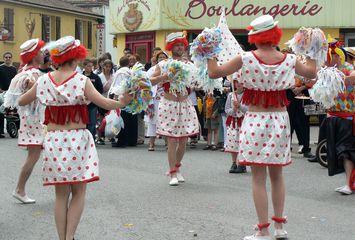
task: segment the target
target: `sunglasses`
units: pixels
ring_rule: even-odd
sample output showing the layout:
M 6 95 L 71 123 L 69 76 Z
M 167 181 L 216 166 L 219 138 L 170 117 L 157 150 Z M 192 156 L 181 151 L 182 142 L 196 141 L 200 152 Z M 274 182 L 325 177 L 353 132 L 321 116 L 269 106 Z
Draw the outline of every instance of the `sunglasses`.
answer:
M 4 59 L 11 59 L 13 57 L 9 56 L 5 56 Z

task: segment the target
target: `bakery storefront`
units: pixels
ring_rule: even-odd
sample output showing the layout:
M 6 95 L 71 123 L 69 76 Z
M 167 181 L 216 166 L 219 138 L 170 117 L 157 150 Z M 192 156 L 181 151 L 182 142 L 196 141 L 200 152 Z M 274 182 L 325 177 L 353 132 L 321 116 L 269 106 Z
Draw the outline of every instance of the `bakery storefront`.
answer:
M 165 48 L 165 36 L 174 31 L 186 31 L 190 42 L 199 34 L 204 27 L 210 27 L 217 24 L 223 7 L 225 8 L 229 27 L 239 42 L 248 48 L 246 26 L 256 17 L 265 14 L 269 14 L 273 16 L 279 21 L 284 33 L 281 48 L 285 47 L 284 43 L 292 37 L 299 27 L 320 27 L 328 34 L 343 41 L 346 46 L 355 46 L 355 22 L 352 17 L 355 6 L 355 0 L 343 0 L 339 1 L 329 0 L 285 0 L 281 1 L 273 0 L 162 0 L 110 0 L 109 32 L 115 35 L 114 43 L 119 51 L 117 56 L 122 56 L 124 47 L 130 48 L 141 56 L 143 62 L 149 61 L 152 50 L 155 46 Z

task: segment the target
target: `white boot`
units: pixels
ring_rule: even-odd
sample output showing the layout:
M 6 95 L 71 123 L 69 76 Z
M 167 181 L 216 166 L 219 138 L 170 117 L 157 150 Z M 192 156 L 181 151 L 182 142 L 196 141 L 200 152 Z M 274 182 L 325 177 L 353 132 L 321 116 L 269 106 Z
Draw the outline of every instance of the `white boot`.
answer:
M 177 171 L 176 176 L 178 180 L 178 182 L 185 182 L 185 180 L 181 173 L 179 171 L 178 173 Z
M 179 181 L 178 181 L 177 177 L 172 177 L 169 183 L 170 186 L 178 186 L 179 185 Z
M 253 235 L 244 237 L 243 240 L 272 240 L 271 236 L 258 236 L 255 234 Z
M 336 190 L 335 188 L 335 191 L 340 193 L 344 195 L 351 195 L 352 193 L 352 191 L 348 185 L 345 185 L 345 186 L 337 188 Z
M 276 240 L 287 240 L 288 238 L 288 236 L 287 231 L 286 231 L 282 229 L 276 229 L 274 233 L 274 236 Z

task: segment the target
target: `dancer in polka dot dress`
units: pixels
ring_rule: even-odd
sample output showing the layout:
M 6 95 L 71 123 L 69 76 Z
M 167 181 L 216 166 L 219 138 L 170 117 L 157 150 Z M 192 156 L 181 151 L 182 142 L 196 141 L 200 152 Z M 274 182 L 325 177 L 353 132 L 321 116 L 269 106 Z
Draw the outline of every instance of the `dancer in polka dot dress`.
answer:
M 185 181 L 180 171 L 181 164 L 184 154 L 185 154 L 186 144 L 189 137 L 196 136 L 199 132 L 199 124 L 196 111 L 187 94 L 181 93 L 174 95 L 169 91 L 170 87 L 170 83 L 167 74 L 163 72 L 163 65 L 167 61 L 162 61 L 157 65 L 155 73 L 152 75 L 151 80 L 153 84 L 162 84 L 164 89 L 164 97 L 160 100 L 158 109 L 157 120 L 157 134 L 163 136 L 167 137 L 168 147 L 168 158 L 170 170 L 169 175 L 171 178 L 169 184 L 172 186 L 176 186 Z M 188 45 L 187 39 L 182 32 L 168 34 L 166 50 L 172 51 L 172 58 L 176 60 L 183 61 L 183 55 L 185 52 Z
M 52 61 L 60 66 L 58 70 L 42 76 L 32 88 L 20 98 L 19 104 L 23 106 L 29 104 L 37 99 L 46 106 L 44 123 L 47 127 L 48 131 L 43 144 L 44 151 L 43 162 L 43 182 L 45 186 L 54 185 L 56 194 L 55 211 L 55 219 L 58 233 L 60 240 L 72 239 L 80 220 L 84 205 L 87 183 L 99 180 L 99 161 L 92 135 L 85 127 L 89 120 L 87 106 L 90 101 L 105 109 L 110 110 L 124 107 L 132 98 L 128 94 L 121 98 L 119 102 L 103 97 L 94 87 L 89 78 L 75 72 L 78 60 L 86 58 L 87 52 L 84 46 L 80 45 L 80 41 L 76 40 L 72 37 L 65 37 L 49 45 Z
M 41 73 L 38 69 L 40 64 L 43 60 L 43 56 L 41 49 L 44 45 L 44 41 L 37 39 L 32 39 L 27 41 L 20 46 L 21 51 L 20 56 L 22 63 L 24 66 L 21 71 L 14 78 L 11 82 L 9 89 L 5 95 L 4 106 L 8 108 L 16 108 L 20 118 L 20 128 L 18 132 L 18 145 L 22 147 L 26 147 L 28 152 L 27 158 L 21 170 L 16 188 L 12 196 L 24 204 L 35 203 L 35 199 L 28 197 L 25 190 L 26 183 L 31 174 L 33 169 L 39 158 L 41 153 L 44 136 L 44 129 L 41 120 L 44 110 L 43 106 L 36 101 L 27 106 L 18 106 L 19 97 L 27 91 L 33 83 L 37 81 Z
M 282 35 L 282 31 L 277 25 L 272 16 L 266 15 L 255 19 L 249 27 L 249 43 L 256 45 L 257 50 L 243 53 L 222 66 L 218 66 L 216 60 L 209 60 L 208 65 L 210 77 L 215 78 L 232 74 L 239 71 L 238 81 L 242 83 L 245 88 L 241 103 L 248 105 L 249 109 L 245 115 L 240 132 L 240 140 L 238 159 L 240 165 L 251 166 L 253 182 L 253 195 L 259 221 L 258 230 L 254 235 L 245 237 L 244 240 L 271 240 L 268 217 L 268 201 L 266 187 L 267 168 L 271 181 L 274 212 L 273 218 L 275 230 L 274 235 L 276 239 L 288 239 L 287 233 L 283 228 L 282 224 L 286 223 L 286 219 L 283 215 L 285 196 L 285 189 L 282 171 L 282 167 L 291 164 L 290 141 L 290 126 L 286 107 L 288 103 L 285 90 L 292 87 L 295 83 L 293 77 L 297 74 L 313 80 L 316 76 L 316 62 L 307 58 L 306 65 L 299 62 L 293 54 L 285 55 L 276 50 Z

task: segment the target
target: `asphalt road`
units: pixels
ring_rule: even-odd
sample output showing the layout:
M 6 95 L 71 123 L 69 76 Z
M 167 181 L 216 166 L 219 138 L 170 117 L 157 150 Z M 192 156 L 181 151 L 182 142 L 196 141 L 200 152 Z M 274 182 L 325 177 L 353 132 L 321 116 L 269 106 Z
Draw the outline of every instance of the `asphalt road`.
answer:
M 231 163 L 229 154 L 201 150 L 203 146 L 199 144 L 198 148 L 187 152 L 182 170 L 187 182 L 177 187 L 168 187 L 168 178 L 164 175 L 167 169 L 165 148 L 161 146 L 154 152 L 148 152 L 145 145 L 136 148 L 114 149 L 109 146 L 99 147 L 101 181 L 89 184 L 85 211 L 78 229 L 76 239 L 83 240 L 223 240 L 237 240 L 248 234 L 253 233 L 253 225 L 257 222 L 251 194 L 251 174 L 235 175 L 227 173 Z M 285 168 L 285 175 L 287 187 L 286 213 L 290 222 L 285 226 L 292 240 L 355 240 L 355 194 L 350 196 L 342 196 L 332 191 L 344 183 L 344 174 L 328 178 L 326 170 L 316 163 L 310 164 L 300 155 L 293 153 L 294 164 Z M 27 152 L 16 147 L 16 140 L 8 139 L 1 139 L 0 144 L 0 240 L 24 240 L 57 239 L 53 215 L 54 197 L 53 187 L 42 187 L 40 172 L 41 162 L 38 163 L 28 183 L 27 192 L 38 201 L 33 205 L 21 205 L 10 196 L 15 187 L 20 167 Z M 316 135 L 312 135 L 314 141 Z

